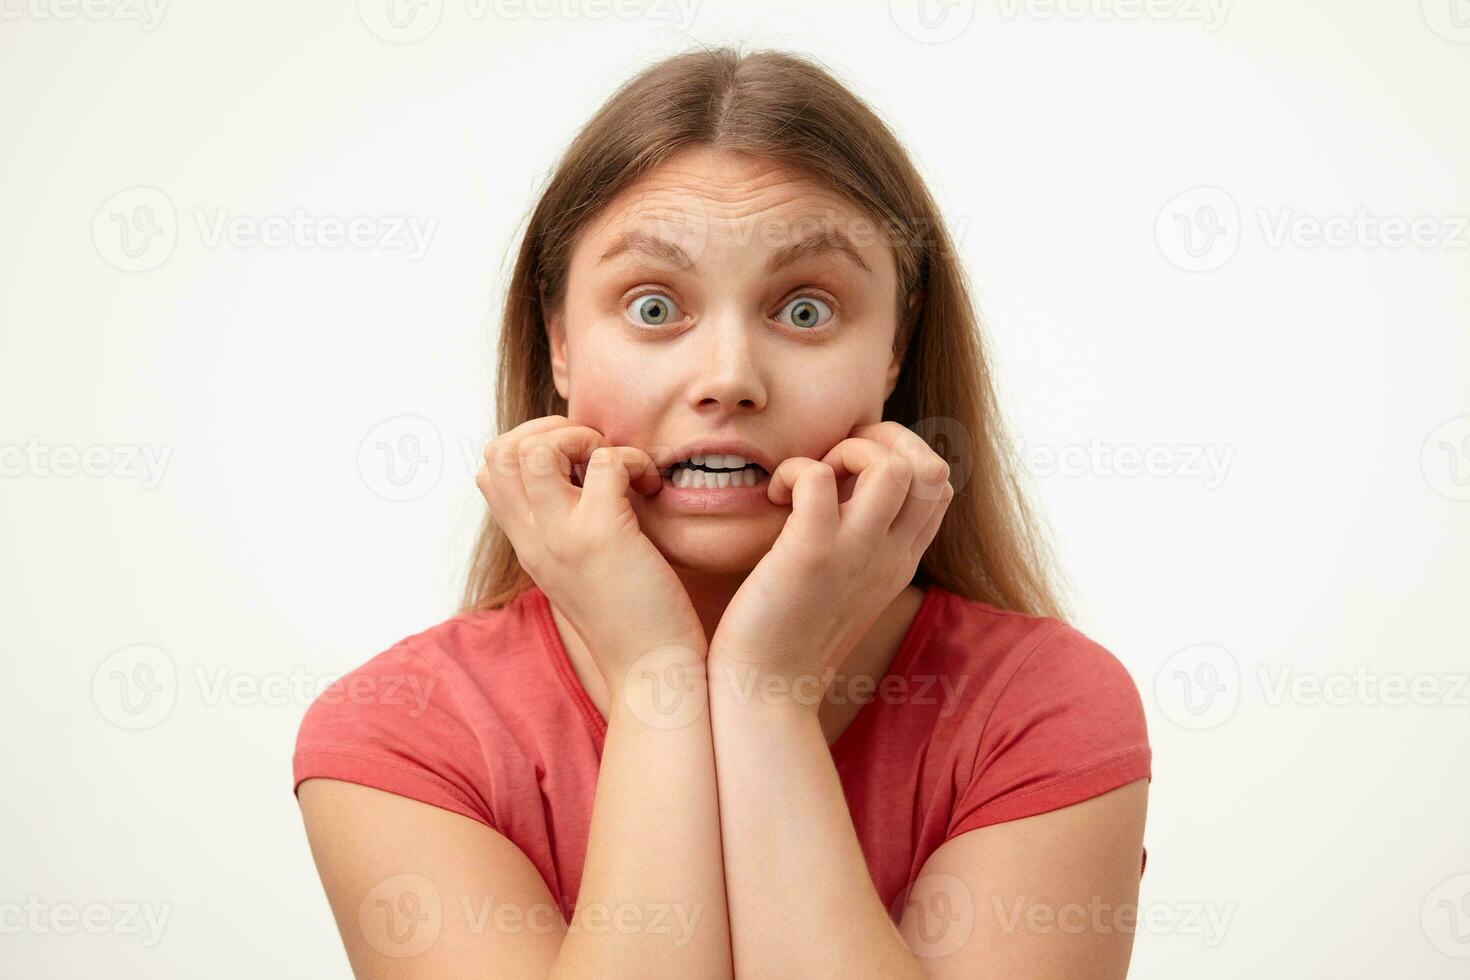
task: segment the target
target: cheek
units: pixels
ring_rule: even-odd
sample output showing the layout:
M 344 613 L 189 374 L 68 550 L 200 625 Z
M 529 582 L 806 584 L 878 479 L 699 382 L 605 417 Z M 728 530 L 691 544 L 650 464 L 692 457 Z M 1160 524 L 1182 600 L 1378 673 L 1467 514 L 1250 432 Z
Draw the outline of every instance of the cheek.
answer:
M 800 449 L 799 454 L 819 459 L 834 445 L 847 437 L 854 426 L 881 420 L 881 389 L 872 390 L 870 385 L 858 383 L 866 376 L 850 367 L 834 370 L 828 366 L 803 372 L 789 381 L 784 388 L 780 416 L 792 420 L 797 429 L 791 430 L 789 444 Z
M 625 346 L 609 345 L 590 345 L 578 351 L 571 368 L 568 416 L 574 422 L 594 428 L 615 444 L 639 444 L 637 440 L 655 427 L 660 406 L 666 403 L 667 380 L 661 376 L 659 363 L 637 355 Z
M 857 365 L 847 365 L 841 372 L 829 369 L 809 371 L 786 388 L 782 417 L 794 420 L 784 442 L 793 449 L 793 454 L 820 460 L 837 444 L 850 436 L 855 427 L 882 421 L 883 393 L 881 378 L 876 385 L 867 383 L 872 371 L 866 364 L 860 372 Z M 838 502 L 850 500 L 857 477 L 849 477 L 838 484 Z

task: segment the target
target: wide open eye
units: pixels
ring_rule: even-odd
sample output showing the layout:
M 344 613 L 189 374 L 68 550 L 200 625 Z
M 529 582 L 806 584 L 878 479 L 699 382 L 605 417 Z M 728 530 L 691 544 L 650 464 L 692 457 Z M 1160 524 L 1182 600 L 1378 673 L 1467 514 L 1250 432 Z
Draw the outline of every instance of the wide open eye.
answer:
M 645 293 L 631 301 L 626 311 L 629 317 L 638 325 L 648 327 L 662 326 L 672 322 L 676 322 L 683 317 L 677 305 L 668 296 L 658 293 Z
M 829 305 L 820 299 L 810 296 L 802 296 L 793 300 L 784 307 L 778 317 L 789 312 L 791 319 L 782 321 L 804 330 L 820 327 L 830 320 L 833 314 Z

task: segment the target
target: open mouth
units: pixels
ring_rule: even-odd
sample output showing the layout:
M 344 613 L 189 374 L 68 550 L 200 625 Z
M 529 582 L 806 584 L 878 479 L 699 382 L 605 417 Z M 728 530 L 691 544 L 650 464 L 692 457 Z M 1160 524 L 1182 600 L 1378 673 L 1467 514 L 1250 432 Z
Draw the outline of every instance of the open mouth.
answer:
M 752 487 L 757 485 L 769 476 L 768 472 L 757 463 L 746 461 L 741 457 L 729 455 L 699 456 L 677 463 L 664 474 L 665 479 L 677 488 L 710 489 Z

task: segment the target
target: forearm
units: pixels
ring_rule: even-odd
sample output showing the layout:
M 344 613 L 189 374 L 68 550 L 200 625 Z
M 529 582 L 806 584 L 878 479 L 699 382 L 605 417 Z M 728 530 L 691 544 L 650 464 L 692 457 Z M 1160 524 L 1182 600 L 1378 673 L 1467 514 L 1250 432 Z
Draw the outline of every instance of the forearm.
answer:
M 620 685 L 613 691 L 577 907 L 552 974 L 556 977 L 731 977 L 732 972 L 713 754 L 702 659 L 695 658 L 675 669 L 696 703 L 684 701 L 672 715 L 662 716 L 634 693 L 633 706 Z
M 708 674 L 733 957 L 741 976 L 860 977 L 922 977 L 923 972 L 892 922 L 873 885 L 815 707 L 761 697 L 759 682 L 752 686 L 744 668 L 711 660 Z

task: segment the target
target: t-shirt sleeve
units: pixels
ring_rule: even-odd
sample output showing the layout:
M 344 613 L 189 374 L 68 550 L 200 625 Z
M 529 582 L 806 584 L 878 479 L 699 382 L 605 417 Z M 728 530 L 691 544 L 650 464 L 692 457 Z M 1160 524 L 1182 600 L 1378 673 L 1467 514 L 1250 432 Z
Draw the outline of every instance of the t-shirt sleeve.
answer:
M 308 777 L 327 777 L 369 786 L 446 809 L 495 827 L 494 819 L 468 768 L 484 753 L 459 706 L 454 692 L 409 638 L 333 682 L 310 704 L 298 730 L 293 759 L 293 794 Z
M 1151 754 L 1141 699 L 1130 673 L 1111 652 L 1067 624 L 1059 624 L 1026 655 L 998 696 L 981 732 L 974 770 L 960 790 L 945 840 L 977 828 L 1070 806 L 1142 778 L 1151 778 Z

